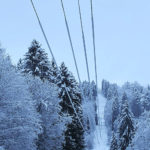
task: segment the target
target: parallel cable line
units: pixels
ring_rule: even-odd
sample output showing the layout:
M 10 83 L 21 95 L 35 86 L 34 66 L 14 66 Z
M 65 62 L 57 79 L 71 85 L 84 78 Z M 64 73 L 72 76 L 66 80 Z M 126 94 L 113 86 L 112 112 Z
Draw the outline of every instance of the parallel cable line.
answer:
M 90 82 L 90 76 L 88 62 L 87 54 L 86 45 L 85 38 L 83 26 L 82 17 L 80 4 L 80 0 L 78 0 L 78 5 L 80 20 L 81 28 L 82 36 L 83 44 L 85 57 L 86 63 L 86 65 L 88 77 L 89 84 Z
M 82 88 L 81 87 L 81 82 L 79 73 L 76 59 L 75 55 L 72 41 L 70 32 L 68 23 L 65 10 L 63 0 L 61 0 L 61 4 L 64 16 L 66 27 L 69 39 L 71 48 L 72 50 L 72 52 L 75 64 L 77 73 L 78 75 L 80 87 L 81 93 L 81 97 L 84 102 L 85 100 L 85 99 Z
M 63 0 L 61 0 L 61 5 L 63 12 L 65 22 L 67 31 L 70 44 L 74 60 L 76 68 L 76 69 L 78 76 L 79 82 L 81 85 L 81 82 L 78 69 L 77 63 L 75 55 L 72 41 L 69 27 L 67 19 L 65 10 Z M 92 25 L 93 41 L 94 58 L 95 62 L 94 61 L 95 65 L 95 73 L 96 85 L 96 89 L 98 89 L 97 86 L 98 88 L 97 83 L 97 73 L 96 62 L 96 58 L 95 43 L 94 23 L 93 13 L 92 0 L 91 2 L 91 15 Z M 84 101 L 84 95 L 83 97 L 82 88 L 81 91 L 81 96 Z M 83 31 L 83 30 L 82 19 L 81 21 L 82 31 Z M 86 59 L 87 61 L 87 55 L 85 52 Z M 85 48 L 86 48 L 85 41 L 84 43 Z M 81 15 L 81 10 L 80 12 L 80 17 Z M 83 38 L 84 42 L 85 40 L 85 38 Z M 84 32 L 83 32 L 83 36 L 84 36 Z M 79 8 L 80 10 L 80 7 Z
M 91 17 L 92 27 L 92 31 L 93 43 L 94 57 L 95 71 L 95 79 L 97 88 L 98 90 L 98 84 L 97 71 L 97 65 L 96 52 L 95 39 L 95 32 L 94 21 L 93 8 L 93 0 L 90 0 L 91 8 Z
M 41 22 L 39 16 L 37 12 L 34 4 L 32 0 L 30 0 L 31 3 L 36 16 L 40 27 L 46 42 L 50 52 L 55 64 L 56 64 L 56 66 L 59 72 L 60 72 L 60 71 L 56 62 L 56 60 L 54 56 L 50 45 L 45 32 Z M 82 123 L 75 108 L 71 98 L 66 87 L 67 86 L 64 87 L 68 97 L 73 109 L 80 124 L 83 130 L 84 130 L 83 124 Z
M 90 76 L 88 62 L 87 54 L 86 45 L 85 37 L 83 25 L 82 19 L 81 8 L 80 4 L 80 0 L 78 0 L 78 7 L 80 19 L 80 21 L 82 36 L 83 44 L 85 57 L 86 63 L 87 72 L 88 76 L 88 81 L 90 85 Z M 92 92 L 90 88 L 90 99 L 92 99 L 92 95 L 91 92 Z
M 71 47 L 74 60 L 76 66 L 76 70 L 78 75 L 79 81 L 79 86 L 81 93 L 81 98 L 84 102 L 85 100 L 85 96 L 84 98 L 83 90 L 81 86 L 82 83 L 81 82 L 79 73 L 76 59 L 73 46 L 70 32 L 68 23 L 65 10 L 63 0 L 61 0 L 61 4 L 63 11 L 65 22 L 67 30 L 70 43 Z
M 61 4 L 64 16 L 66 27 L 68 35 L 68 36 L 70 43 L 71 48 L 73 56 L 76 69 L 76 70 L 78 77 L 79 82 L 81 85 L 81 79 L 79 73 L 79 71 L 76 59 L 73 45 L 72 41 L 69 27 L 67 19 L 65 10 L 63 2 L 63 0 L 61 0 Z
M 90 0 L 91 10 L 91 16 L 92 30 L 93 45 L 94 56 L 94 60 L 95 70 L 95 74 L 96 88 L 98 94 L 98 85 L 97 70 L 97 63 L 96 59 L 97 61 L 96 57 L 96 53 L 95 38 L 95 31 L 94 22 L 93 7 L 93 0 Z M 96 103 L 97 107 L 97 116 L 99 113 L 99 106 L 98 99 L 96 96 L 96 101 L 97 105 Z M 98 116 L 97 117 L 98 119 Z

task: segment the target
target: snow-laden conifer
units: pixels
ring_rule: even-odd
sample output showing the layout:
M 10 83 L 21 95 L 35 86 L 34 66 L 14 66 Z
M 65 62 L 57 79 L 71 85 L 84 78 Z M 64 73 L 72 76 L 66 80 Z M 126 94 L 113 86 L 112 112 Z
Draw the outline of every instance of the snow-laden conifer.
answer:
M 72 120 L 72 122 L 67 125 L 67 128 L 64 134 L 65 134 L 65 144 L 63 145 L 63 149 L 66 150 L 83 150 L 84 148 L 84 132 L 78 120 L 73 108 L 71 104 L 68 96 L 66 92 L 65 88 L 67 89 L 69 94 L 71 98 L 75 108 L 81 121 L 83 121 L 83 115 L 81 101 L 81 95 L 78 84 L 77 83 L 74 77 L 71 72 L 69 72 L 67 68 L 63 62 L 60 67 L 60 75 L 57 79 L 57 84 L 59 88 L 59 98 L 61 98 L 60 105 L 62 107 L 61 111 L 67 115 L 71 116 Z
M 118 127 L 118 136 L 119 142 L 118 147 L 119 145 L 119 150 L 126 150 L 126 149 L 131 142 L 134 135 L 134 130 L 135 132 L 134 125 L 134 124 L 131 113 L 129 110 L 129 108 L 126 94 L 124 93 L 122 100 L 122 108 L 121 113 L 119 118 Z
M 0 146 L 7 150 L 36 150 L 36 141 L 38 138 L 38 134 L 40 134 L 41 130 L 39 115 L 36 113 L 35 104 L 31 97 L 31 95 L 28 90 L 28 87 L 23 77 L 18 73 L 17 74 L 15 68 L 11 63 L 9 57 L 5 56 L 5 55 L 1 49 L 0 51 L 0 103 Z
M 45 53 L 44 49 L 41 48 L 41 46 L 38 41 L 34 40 L 33 40 L 30 47 L 29 47 L 28 51 L 25 55 L 25 57 L 23 61 L 24 63 L 23 68 L 23 72 L 26 73 L 31 74 L 31 75 L 40 77 L 42 79 L 49 79 L 49 71 L 50 63 L 48 59 L 47 53 Z
M 32 99 L 36 102 L 36 109 L 40 116 L 42 129 L 42 133 L 40 134 L 39 135 L 37 142 L 38 150 L 52 150 L 56 149 L 58 150 L 62 150 L 62 145 L 64 142 L 64 134 L 63 134 L 66 128 L 66 124 L 70 121 L 70 118 L 60 115 L 61 108 L 59 104 L 60 100 L 61 99 L 58 99 L 58 92 L 56 85 L 52 84 L 47 81 L 42 82 L 39 78 L 35 78 L 31 77 L 29 78 L 28 79 L 29 89 L 32 95 Z

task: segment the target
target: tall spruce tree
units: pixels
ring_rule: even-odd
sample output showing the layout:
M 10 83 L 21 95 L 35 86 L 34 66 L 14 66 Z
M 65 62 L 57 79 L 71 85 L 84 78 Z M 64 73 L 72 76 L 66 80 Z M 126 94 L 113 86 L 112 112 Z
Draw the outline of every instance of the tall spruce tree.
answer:
M 48 57 L 44 50 L 42 49 L 40 43 L 35 40 L 33 40 L 30 47 L 23 60 L 19 60 L 18 66 L 18 70 L 22 70 L 20 71 L 27 74 L 30 74 L 36 78 L 30 79 L 27 75 L 28 79 L 29 88 L 34 100 L 36 101 L 36 104 L 37 112 L 40 116 L 42 129 L 42 133 L 39 134 L 36 142 L 38 150 L 47 150 L 58 149 L 62 149 L 62 145 L 64 137 L 64 135 L 62 135 L 62 130 L 64 130 L 65 126 L 65 121 L 62 119 L 67 119 L 67 118 L 60 116 L 60 107 L 59 102 L 57 106 L 58 97 L 58 93 L 55 91 L 58 91 L 57 86 L 56 88 L 54 84 L 50 84 L 50 83 L 45 80 L 47 80 L 53 83 L 56 83 L 57 75 L 57 68 L 53 60 L 51 63 L 48 61 Z M 44 80 L 46 82 L 41 82 Z
M 122 150 L 126 150 L 126 149 L 131 142 L 134 134 L 134 124 L 132 118 L 132 116 L 129 110 L 128 103 L 128 102 L 125 92 L 122 99 L 123 103 L 122 101 L 122 110 L 119 120 L 119 124 L 118 128 L 119 138 L 120 139 L 119 142 L 119 149 Z
M 50 62 L 49 64 L 47 53 L 45 53 L 44 49 L 41 48 L 41 46 L 38 41 L 34 40 L 33 40 L 30 47 L 29 47 L 28 51 L 25 55 L 24 62 L 24 68 L 23 72 L 26 73 L 32 74 L 33 76 L 37 76 L 41 78 L 42 79 L 49 79 L 49 72 Z
M 51 83 L 57 84 L 57 77 L 59 79 L 60 78 L 58 69 L 56 65 L 54 60 L 52 58 L 52 61 L 50 63 L 50 74 L 49 79 Z
M 71 73 L 68 70 L 64 63 L 62 63 L 60 67 L 61 77 L 59 76 L 57 80 L 58 80 L 58 83 L 57 83 L 60 90 L 59 95 L 59 96 L 62 100 L 60 103 L 60 104 L 62 108 L 62 112 L 72 117 L 72 122 L 67 125 L 67 129 L 64 134 L 65 134 L 65 144 L 63 145 L 63 149 L 66 150 L 83 150 L 84 148 L 84 132 L 81 126 L 73 109 L 67 94 L 65 90 L 65 86 L 68 90 L 68 92 L 70 96 L 81 121 L 83 116 L 82 115 L 81 100 L 81 96 L 78 85 L 75 79 Z

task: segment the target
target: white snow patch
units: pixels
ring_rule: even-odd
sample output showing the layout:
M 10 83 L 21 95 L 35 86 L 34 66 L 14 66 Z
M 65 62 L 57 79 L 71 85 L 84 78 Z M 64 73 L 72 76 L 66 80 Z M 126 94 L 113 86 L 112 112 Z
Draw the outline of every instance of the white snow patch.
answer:
M 106 102 L 106 100 L 100 93 L 98 96 L 98 100 L 99 114 L 98 112 L 99 116 L 98 116 L 100 120 L 100 125 L 96 127 L 95 135 L 94 144 L 94 149 L 92 150 L 109 150 L 109 145 L 107 143 L 107 130 L 105 126 L 104 114 L 104 110 Z

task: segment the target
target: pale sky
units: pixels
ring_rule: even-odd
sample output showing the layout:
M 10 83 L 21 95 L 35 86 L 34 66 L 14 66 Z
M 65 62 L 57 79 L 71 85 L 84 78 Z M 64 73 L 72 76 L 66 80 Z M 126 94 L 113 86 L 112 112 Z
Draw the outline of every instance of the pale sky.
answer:
M 98 73 L 99 85 L 103 78 L 113 82 L 121 84 L 126 81 L 130 81 L 132 82 L 137 81 L 142 84 L 150 83 L 150 0 L 93 0 L 95 21 L 96 41 L 96 45 L 98 69 Z M 29 0 L 0 0 L 0 39 L 1 45 L 11 57 L 11 59 L 15 65 L 20 57 L 21 59 L 27 51 L 30 44 L 33 39 L 37 39 L 49 55 L 49 52 L 45 42 Z M 34 0 L 36 6 L 50 43 L 55 56 L 58 63 L 64 61 L 69 68 L 74 74 L 76 77 L 76 72 L 67 34 L 60 2 L 60 0 Z M 64 0 L 65 8 L 66 10 L 75 51 L 78 63 L 80 74 L 82 80 L 87 80 L 85 61 L 81 36 L 81 32 L 77 4 L 77 0 Z M 84 27 L 86 36 L 87 49 L 91 78 L 94 79 L 94 65 L 92 43 L 91 23 L 90 16 L 90 0 L 80 0 L 82 9 Z

